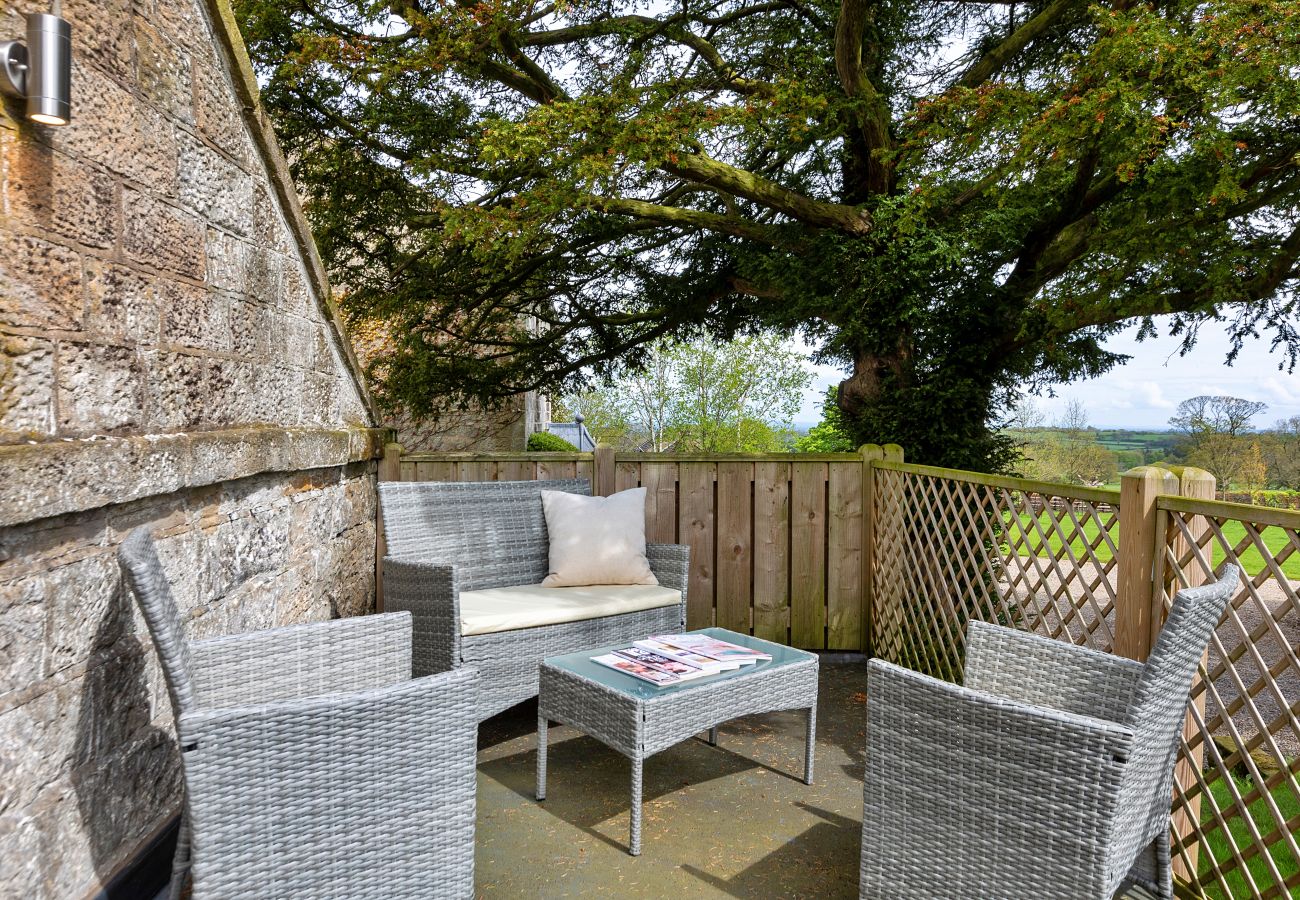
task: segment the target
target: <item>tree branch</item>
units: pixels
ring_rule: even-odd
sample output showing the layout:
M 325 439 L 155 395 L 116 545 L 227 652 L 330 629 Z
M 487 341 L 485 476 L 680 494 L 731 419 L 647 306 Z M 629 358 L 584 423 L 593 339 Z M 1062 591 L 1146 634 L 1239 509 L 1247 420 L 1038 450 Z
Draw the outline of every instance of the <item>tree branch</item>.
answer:
M 592 207 L 608 212 L 675 227 L 707 230 L 756 241 L 769 246 L 793 250 L 799 249 L 797 245 L 784 239 L 777 228 L 761 225 L 741 218 L 681 207 L 662 205 L 634 199 L 591 197 L 588 202 Z
M 968 68 L 955 85 L 967 88 L 976 88 L 998 73 L 1012 59 L 1034 40 L 1042 35 L 1073 6 L 1076 0 L 1055 0 L 1011 33 L 999 44 L 987 52 Z
M 812 199 L 752 173 L 721 162 L 699 153 L 682 153 L 673 160 L 662 163 L 659 168 L 677 177 L 720 188 L 734 195 L 748 199 L 810 225 L 834 228 L 856 235 L 864 235 L 872 229 L 868 212 L 851 206 Z

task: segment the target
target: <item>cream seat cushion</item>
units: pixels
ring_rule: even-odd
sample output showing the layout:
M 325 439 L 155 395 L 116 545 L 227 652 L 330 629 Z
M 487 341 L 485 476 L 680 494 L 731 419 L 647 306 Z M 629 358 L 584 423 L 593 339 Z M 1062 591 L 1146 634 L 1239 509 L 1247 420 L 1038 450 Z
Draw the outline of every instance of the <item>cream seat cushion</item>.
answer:
M 462 630 L 464 636 L 492 633 L 586 620 L 680 604 L 680 591 L 657 585 L 603 585 L 551 588 L 540 585 L 525 585 L 464 592 L 459 593 Z

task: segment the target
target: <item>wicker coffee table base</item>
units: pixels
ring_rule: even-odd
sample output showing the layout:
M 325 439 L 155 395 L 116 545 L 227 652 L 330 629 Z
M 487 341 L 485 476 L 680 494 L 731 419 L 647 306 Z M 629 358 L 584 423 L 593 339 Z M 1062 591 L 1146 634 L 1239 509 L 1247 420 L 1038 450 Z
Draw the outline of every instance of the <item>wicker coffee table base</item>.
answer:
M 629 851 L 632 856 L 640 855 L 644 761 L 650 756 L 707 730 L 710 744 L 717 745 L 717 725 L 742 716 L 784 710 L 805 710 L 807 716 L 804 781 L 807 785 L 813 782 L 818 663 L 810 653 L 807 660 L 700 683 L 644 700 L 543 662 L 540 672 L 536 798 L 542 802 L 546 796 L 548 724 L 554 722 L 570 725 L 630 758 L 632 764 Z

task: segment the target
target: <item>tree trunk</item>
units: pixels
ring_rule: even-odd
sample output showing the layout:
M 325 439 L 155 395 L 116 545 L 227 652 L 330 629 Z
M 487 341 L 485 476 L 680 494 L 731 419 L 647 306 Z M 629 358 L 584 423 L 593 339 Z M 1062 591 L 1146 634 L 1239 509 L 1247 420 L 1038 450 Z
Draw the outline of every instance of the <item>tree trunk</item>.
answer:
M 837 402 L 857 443 L 896 443 L 903 447 L 910 462 L 987 472 L 1006 471 L 1012 463 L 1011 441 L 991 426 L 999 410 L 995 401 L 996 378 L 985 376 L 960 360 L 952 360 L 920 375 L 916 370 L 910 349 L 900 340 L 897 351 L 887 354 L 855 352 L 852 373 L 839 385 Z

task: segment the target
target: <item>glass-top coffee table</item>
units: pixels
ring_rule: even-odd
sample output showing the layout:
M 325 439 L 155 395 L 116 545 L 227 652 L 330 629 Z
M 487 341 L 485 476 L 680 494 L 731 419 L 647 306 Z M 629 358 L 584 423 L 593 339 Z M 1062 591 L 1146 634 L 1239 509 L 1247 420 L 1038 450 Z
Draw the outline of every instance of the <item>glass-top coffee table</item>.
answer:
M 632 642 L 544 659 L 541 664 L 538 710 L 537 800 L 545 800 L 548 720 L 570 725 L 632 759 L 630 854 L 640 855 L 643 762 L 647 757 L 707 730 L 711 744 L 717 744 L 717 725 L 740 716 L 790 709 L 807 709 L 806 753 L 804 783 L 812 784 L 819 660 L 814 654 L 718 628 L 707 628 L 697 632 L 769 653 L 773 659 L 679 684 L 659 687 L 592 661 L 591 657 L 624 647 Z

